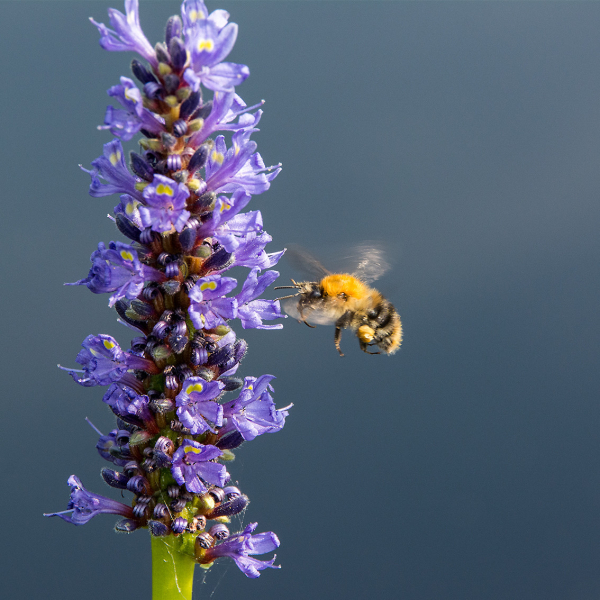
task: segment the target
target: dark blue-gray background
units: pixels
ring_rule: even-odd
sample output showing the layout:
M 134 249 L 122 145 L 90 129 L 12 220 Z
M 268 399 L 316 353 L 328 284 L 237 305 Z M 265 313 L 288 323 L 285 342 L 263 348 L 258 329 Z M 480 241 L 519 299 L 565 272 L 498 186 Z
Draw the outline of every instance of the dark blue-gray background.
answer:
M 238 90 L 247 103 L 268 100 L 256 139 L 267 165 L 283 161 L 284 169 L 266 194 L 254 198 L 251 208 L 261 210 L 275 250 L 297 241 L 317 251 L 377 239 L 390 247 L 395 267 L 377 285 L 399 308 L 405 327 L 405 342 L 396 356 L 365 356 L 347 331 L 342 342 L 347 356 L 341 360 L 333 347 L 333 328 L 311 330 L 288 319 L 284 331 L 243 331 L 251 347 L 240 374 L 275 373 L 276 402 L 295 405 L 283 431 L 244 445 L 229 470 L 252 501 L 243 519 L 281 536 L 280 569 L 249 581 L 227 560 L 196 580 L 195 597 L 395 599 L 596 599 L 600 594 L 599 326 L 600 106 L 600 3 L 390 2 L 224 2 L 208 7 L 228 9 L 241 30 L 230 60 L 249 64 L 252 75 Z M 86 415 L 106 433 L 114 422 L 98 388 L 79 388 L 55 364 L 73 365 L 81 340 L 90 333 L 111 333 L 127 346 L 130 336 L 107 307 L 107 298 L 61 284 L 87 275 L 90 255 L 99 240 L 121 239 L 106 217 L 117 198 L 88 198 L 89 177 L 77 168 L 95 159 L 111 136 L 98 130 L 108 99 L 104 91 L 127 73 L 132 54 L 103 52 L 88 16 L 107 23 L 107 2 L 18 2 L 0 4 L 2 218 L 3 516 L 0 590 L 3 598 L 150 598 L 150 568 L 147 532 L 116 536 L 112 516 L 101 516 L 79 529 L 41 514 L 66 508 L 68 475 L 76 472 L 89 489 L 117 497 L 100 479 L 101 460 Z M 179 10 L 176 2 L 141 2 L 141 22 L 150 41 L 160 40 L 166 18 Z M 283 278 L 294 274 L 282 263 Z

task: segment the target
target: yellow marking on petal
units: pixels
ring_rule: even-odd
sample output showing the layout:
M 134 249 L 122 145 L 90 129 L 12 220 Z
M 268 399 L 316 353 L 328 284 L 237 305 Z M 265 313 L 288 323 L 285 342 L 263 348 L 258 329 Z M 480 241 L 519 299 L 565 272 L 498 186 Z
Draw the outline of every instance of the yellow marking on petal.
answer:
M 138 101 L 138 100 L 139 99 L 132 95 L 130 95 L 130 92 L 133 92 L 133 88 L 129 88 L 131 89 L 126 89 L 124 94 L 125 98 L 135 103 Z
M 200 39 L 197 45 L 197 50 L 199 51 L 203 51 L 205 50 L 211 52 L 214 48 L 214 44 L 213 40 L 209 39 Z
M 160 183 L 156 188 L 156 193 L 160 195 L 165 195 L 172 196 L 174 195 L 174 191 L 172 187 L 170 185 Z
M 122 250 L 120 254 L 123 259 L 125 260 L 134 261 L 134 257 L 132 253 L 128 251 L 124 250 Z
M 214 290 L 217 288 L 217 284 L 214 280 L 210 282 L 206 282 L 202 284 L 201 283 L 200 289 L 201 291 L 210 290 Z
M 121 158 L 121 152 L 118 150 L 109 155 L 109 160 L 113 167 L 114 166 L 115 166 L 120 162 Z
M 196 384 L 192 384 L 188 385 L 185 391 L 186 394 L 189 395 L 193 392 L 202 392 L 204 388 L 203 384 L 201 383 L 194 383 Z
M 106 349 L 110 350 L 116 346 L 116 344 L 108 340 L 103 340 L 103 345 L 104 345 Z
M 202 450 L 201 448 L 197 448 L 190 445 L 186 445 L 188 446 L 184 446 L 184 452 L 187 453 L 192 453 L 199 454 L 203 451 Z
M 204 315 L 201 314 L 200 317 L 200 319 L 203 325 L 207 324 L 206 323 L 206 320 Z
M 220 165 L 223 163 L 224 159 L 224 155 L 221 153 L 215 150 L 212 154 L 212 160 Z
M 90 352 L 93 356 L 97 357 L 101 357 L 103 355 L 97 351 L 91 348 L 90 347 Z
M 250 384 L 247 389 L 249 390 L 253 390 L 253 386 L 254 385 Z
M 231 205 L 230 205 L 225 202 L 223 202 L 220 209 L 220 212 L 222 212 L 231 208 Z
M 125 213 L 130 216 L 134 214 L 136 210 L 137 203 L 133 202 L 128 202 L 125 206 Z
M 240 147 L 236 144 L 234 144 L 234 151 L 236 156 L 239 153 L 240 149 Z

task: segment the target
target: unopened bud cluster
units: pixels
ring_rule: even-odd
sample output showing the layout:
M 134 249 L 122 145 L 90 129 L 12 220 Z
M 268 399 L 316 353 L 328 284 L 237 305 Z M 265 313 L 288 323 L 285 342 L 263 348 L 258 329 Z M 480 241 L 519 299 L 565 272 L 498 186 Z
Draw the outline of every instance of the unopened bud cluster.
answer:
M 103 49 L 135 51 L 146 61 L 132 60 L 132 71 L 139 84 L 126 77 L 107 91 L 122 107 L 108 107 L 103 127 L 116 137 L 104 146 L 103 155 L 92 162 L 90 194 L 95 197 L 120 194 L 112 219 L 125 240 L 98 244 L 88 276 L 70 285 L 86 285 L 93 293 L 110 293 L 109 306 L 116 308 L 121 322 L 137 332 L 128 350 L 122 349 L 114 338 L 105 334 L 87 336 L 76 359 L 82 369 L 67 369 L 80 386 L 108 386 L 103 399 L 117 417 L 117 427 L 105 436 L 99 431 L 98 453 L 112 464 L 101 472 L 107 485 L 134 494 L 130 506 L 87 491 L 76 476 L 70 476 L 71 498 L 67 512 L 51 513 L 79 526 L 101 512 L 121 515 L 115 529 L 126 532 L 147 527 L 153 536 L 175 536 L 180 542 L 179 548 L 207 567 L 219 556 L 231 556 L 246 575 L 255 577 L 275 560 L 261 561 L 250 556 L 271 551 L 280 544 L 274 533 L 253 534 L 256 524 L 249 524 L 243 532 L 231 534 L 226 523 L 246 508 L 249 499 L 231 483 L 226 465 L 243 442 L 283 427 L 288 410 L 276 408 L 272 398 L 271 375 L 239 378 L 235 374 L 248 348 L 245 340 L 237 338 L 230 323 L 238 318 L 243 328 L 276 329 L 282 325 L 266 325 L 264 321 L 282 317 L 278 301 L 257 299 L 279 274 L 271 269 L 284 252 L 269 254 L 264 250 L 271 237 L 264 231 L 260 211 L 242 212 L 252 197 L 268 189 L 280 166 L 266 168 L 251 137 L 262 114 L 259 105 L 247 107 L 234 88 L 250 75 L 247 66 L 223 62 L 236 41 L 237 27 L 222 9 L 209 14 L 202 0 L 184 0 L 180 16 L 169 18 L 164 42 L 152 47 L 140 29 L 137 0 L 125 0 L 126 15 L 110 8 L 111 29 L 95 21 Z M 238 292 L 236 279 L 222 275 L 235 265 L 251 269 Z M 141 133 L 140 152 L 131 152 L 126 162 L 122 143 Z

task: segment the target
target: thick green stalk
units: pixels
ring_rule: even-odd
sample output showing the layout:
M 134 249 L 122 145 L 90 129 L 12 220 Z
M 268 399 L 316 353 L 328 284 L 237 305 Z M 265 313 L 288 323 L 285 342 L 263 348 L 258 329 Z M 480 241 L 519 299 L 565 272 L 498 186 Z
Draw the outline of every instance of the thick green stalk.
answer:
M 179 551 L 181 547 L 181 540 L 172 536 L 158 537 L 151 536 L 152 558 L 152 600 L 192 600 L 192 592 L 194 568 L 196 564 L 193 556 Z

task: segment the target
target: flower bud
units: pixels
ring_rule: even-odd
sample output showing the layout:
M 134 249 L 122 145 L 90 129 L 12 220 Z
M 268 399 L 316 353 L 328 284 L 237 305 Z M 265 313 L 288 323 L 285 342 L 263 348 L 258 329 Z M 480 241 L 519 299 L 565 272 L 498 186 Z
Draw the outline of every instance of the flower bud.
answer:
M 195 544 L 201 549 L 207 549 L 211 547 L 214 543 L 214 539 L 208 532 L 204 532 L 199 534 L 196 538 Z
M 114 528 L 118 532 L 126 533 L 130 533 L 137 529 L 140 525 L 140 523 L 133 519 L 123 519 L 118 521 Z
M 138 59 L 133 59 L 131 63 L 131 69 L 134 75 L 142 84 L 146 84 L 150 82 L 158 83 L 155 77 Z
M 127 489 L 127 484 L 129 480 L 129 476 L 124 473 L 116 471 L 112 469 L 106 468 L 101 469 L 101 475 L 105 482 L 110 486 L 119 489 Z
M 207 515 L 207 519 L 214 519 L 220 517 L 229 517 L 238 514 L 244 510 L 250 502 L 246 495 L 241 495 L 233 498 L 217 506 L 212 512 Z
M 180 37 L 182 32 L 182 23 L 181 19 L 178 15 L 170 16 L 167 21 L 165 35 L 165 41 L 168 47 L 173 37 Z
M 187 52 L 184 44 L 182 40 L 178 37 L 173 37 L 168 44 L 169 48 L 169 53 L 171 57 L 171 64 L 176 72 L 180 72 L 183 68 L 186 62 L 187 58 Z
M 174 519 L 171 525 L 171 528 L 174 534 L 179 534 L 184 532 L 188 524 L 188 520 L 182 517 L 177 517 L 179 518 Z
M 218 540 L 222 540 L 229 536 L 229 530 L 227 526 L 221 523 L 219 523 L 214 525 L 210 528 L 208 533 L 213 537 Z
M 165 524 L 159 521 L 149 520 L 148 523 L 148 528 L 152 536 L 157 537 L 162 537 L 168 535 L 169 529 Z
M 154 170 L 150 164 L 140 155 L 132 151 L 130 154 L 130 167 L 133 173 L 145 181 L 152 182 L 154 175 Z

